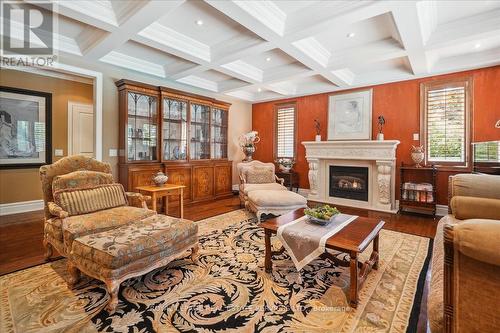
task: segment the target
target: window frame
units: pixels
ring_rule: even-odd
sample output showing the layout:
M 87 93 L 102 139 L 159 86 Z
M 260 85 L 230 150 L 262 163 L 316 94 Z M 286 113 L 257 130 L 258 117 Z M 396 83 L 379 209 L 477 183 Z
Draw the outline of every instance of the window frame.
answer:
M 297 108 L 297 104 L 294 100 L 289 102 L 276 104 L 274 106 L 274 132 L 273 139 L 274 137 L 273 148 L 273 154 L 274 160 L 281 158 L 291 158 L 287 157 L 278 156 L 278 110 L 284 108 L 288 108 L 293 107 L 294 111 L 294 127 L 293 134 L 294 132 L 293 148 L 294 150 L 292 159 L 296 160 L 297 152 L 297 116 L 298 112 Z
M 446 171 L 470 171 L 472 163 L 472 150 L 471 146 L 472 131 L 473 103 L 473 80 L 471 76 L 452 79 L 447 79 L 423 82 L 420 85 L 420 143 L 424 146 L 425 152 L 425 156 L 424 161 L 425 165 L 435 165 L 438 169 Z M 461 86 L 465 87 L 465 137 L 464 162 L 454 162 L 438 161 L 434 162 L 428 160 L 427 123 L 428 114 L 427 109 L 428 94 L 429 90 L 441 89 L 454 87 Z

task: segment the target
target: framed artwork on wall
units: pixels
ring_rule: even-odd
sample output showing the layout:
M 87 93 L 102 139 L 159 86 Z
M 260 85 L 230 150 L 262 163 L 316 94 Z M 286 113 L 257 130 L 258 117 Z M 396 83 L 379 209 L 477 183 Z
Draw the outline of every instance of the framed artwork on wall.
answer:
M 329 95 L 328 118 L 328 140 L 371 140 L 372 128 L 372 89 L 348 93 Z
M 51 163 L 51 110 L 52 94 L 48 93 L 7 87 L 0 86 L 0 168 L 4 169 L 13 168 L 37 168 L 42 165 Z

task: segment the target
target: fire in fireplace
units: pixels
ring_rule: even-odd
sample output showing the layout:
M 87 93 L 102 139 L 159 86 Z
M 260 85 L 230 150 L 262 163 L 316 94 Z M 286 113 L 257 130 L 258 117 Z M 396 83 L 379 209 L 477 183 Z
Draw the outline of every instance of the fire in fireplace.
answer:
M 348 199 L 364 201 L 368 201 L 368 167 L 336 166 L 330 166 L 330 174 L 329 195 L 332 197 L 344 198 Z

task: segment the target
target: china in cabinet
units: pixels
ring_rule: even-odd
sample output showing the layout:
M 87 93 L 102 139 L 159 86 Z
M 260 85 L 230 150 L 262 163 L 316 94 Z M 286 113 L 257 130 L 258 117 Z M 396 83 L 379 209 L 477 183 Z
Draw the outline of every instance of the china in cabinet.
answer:
M 168 183 L 186 186 L 183 197 L 186 202 L 196 202 L 231 195 L 232 179 L 232 161 L 228 161 L 228 113 L 230 104 L 210 98 L 161 87 L 149 85 L 127 80 L 116 81 L 119 92 L 120 133 L 119 138 L 119 175 L 120 181 L 128 191 L 134 191 L 136 187 L 151 184 L 151 176 L 160 169 L 169 176 Z

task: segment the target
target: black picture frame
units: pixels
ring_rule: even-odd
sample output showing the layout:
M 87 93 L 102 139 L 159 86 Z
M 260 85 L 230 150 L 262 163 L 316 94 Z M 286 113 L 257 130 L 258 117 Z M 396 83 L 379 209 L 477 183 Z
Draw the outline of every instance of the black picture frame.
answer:
M 18 94 L 30 96 L 34 96 L 41 97 L 45 99 L 45 161 L 42 163 L 15 163 L 3 164 L 0 159 L 0 169 L 21 169 L 38 168 L 44 165 L 52 163 L 52 94 L 50 93 L 25 89 L 4 86 L 0 86 L 0 92 L 5 92 Z

